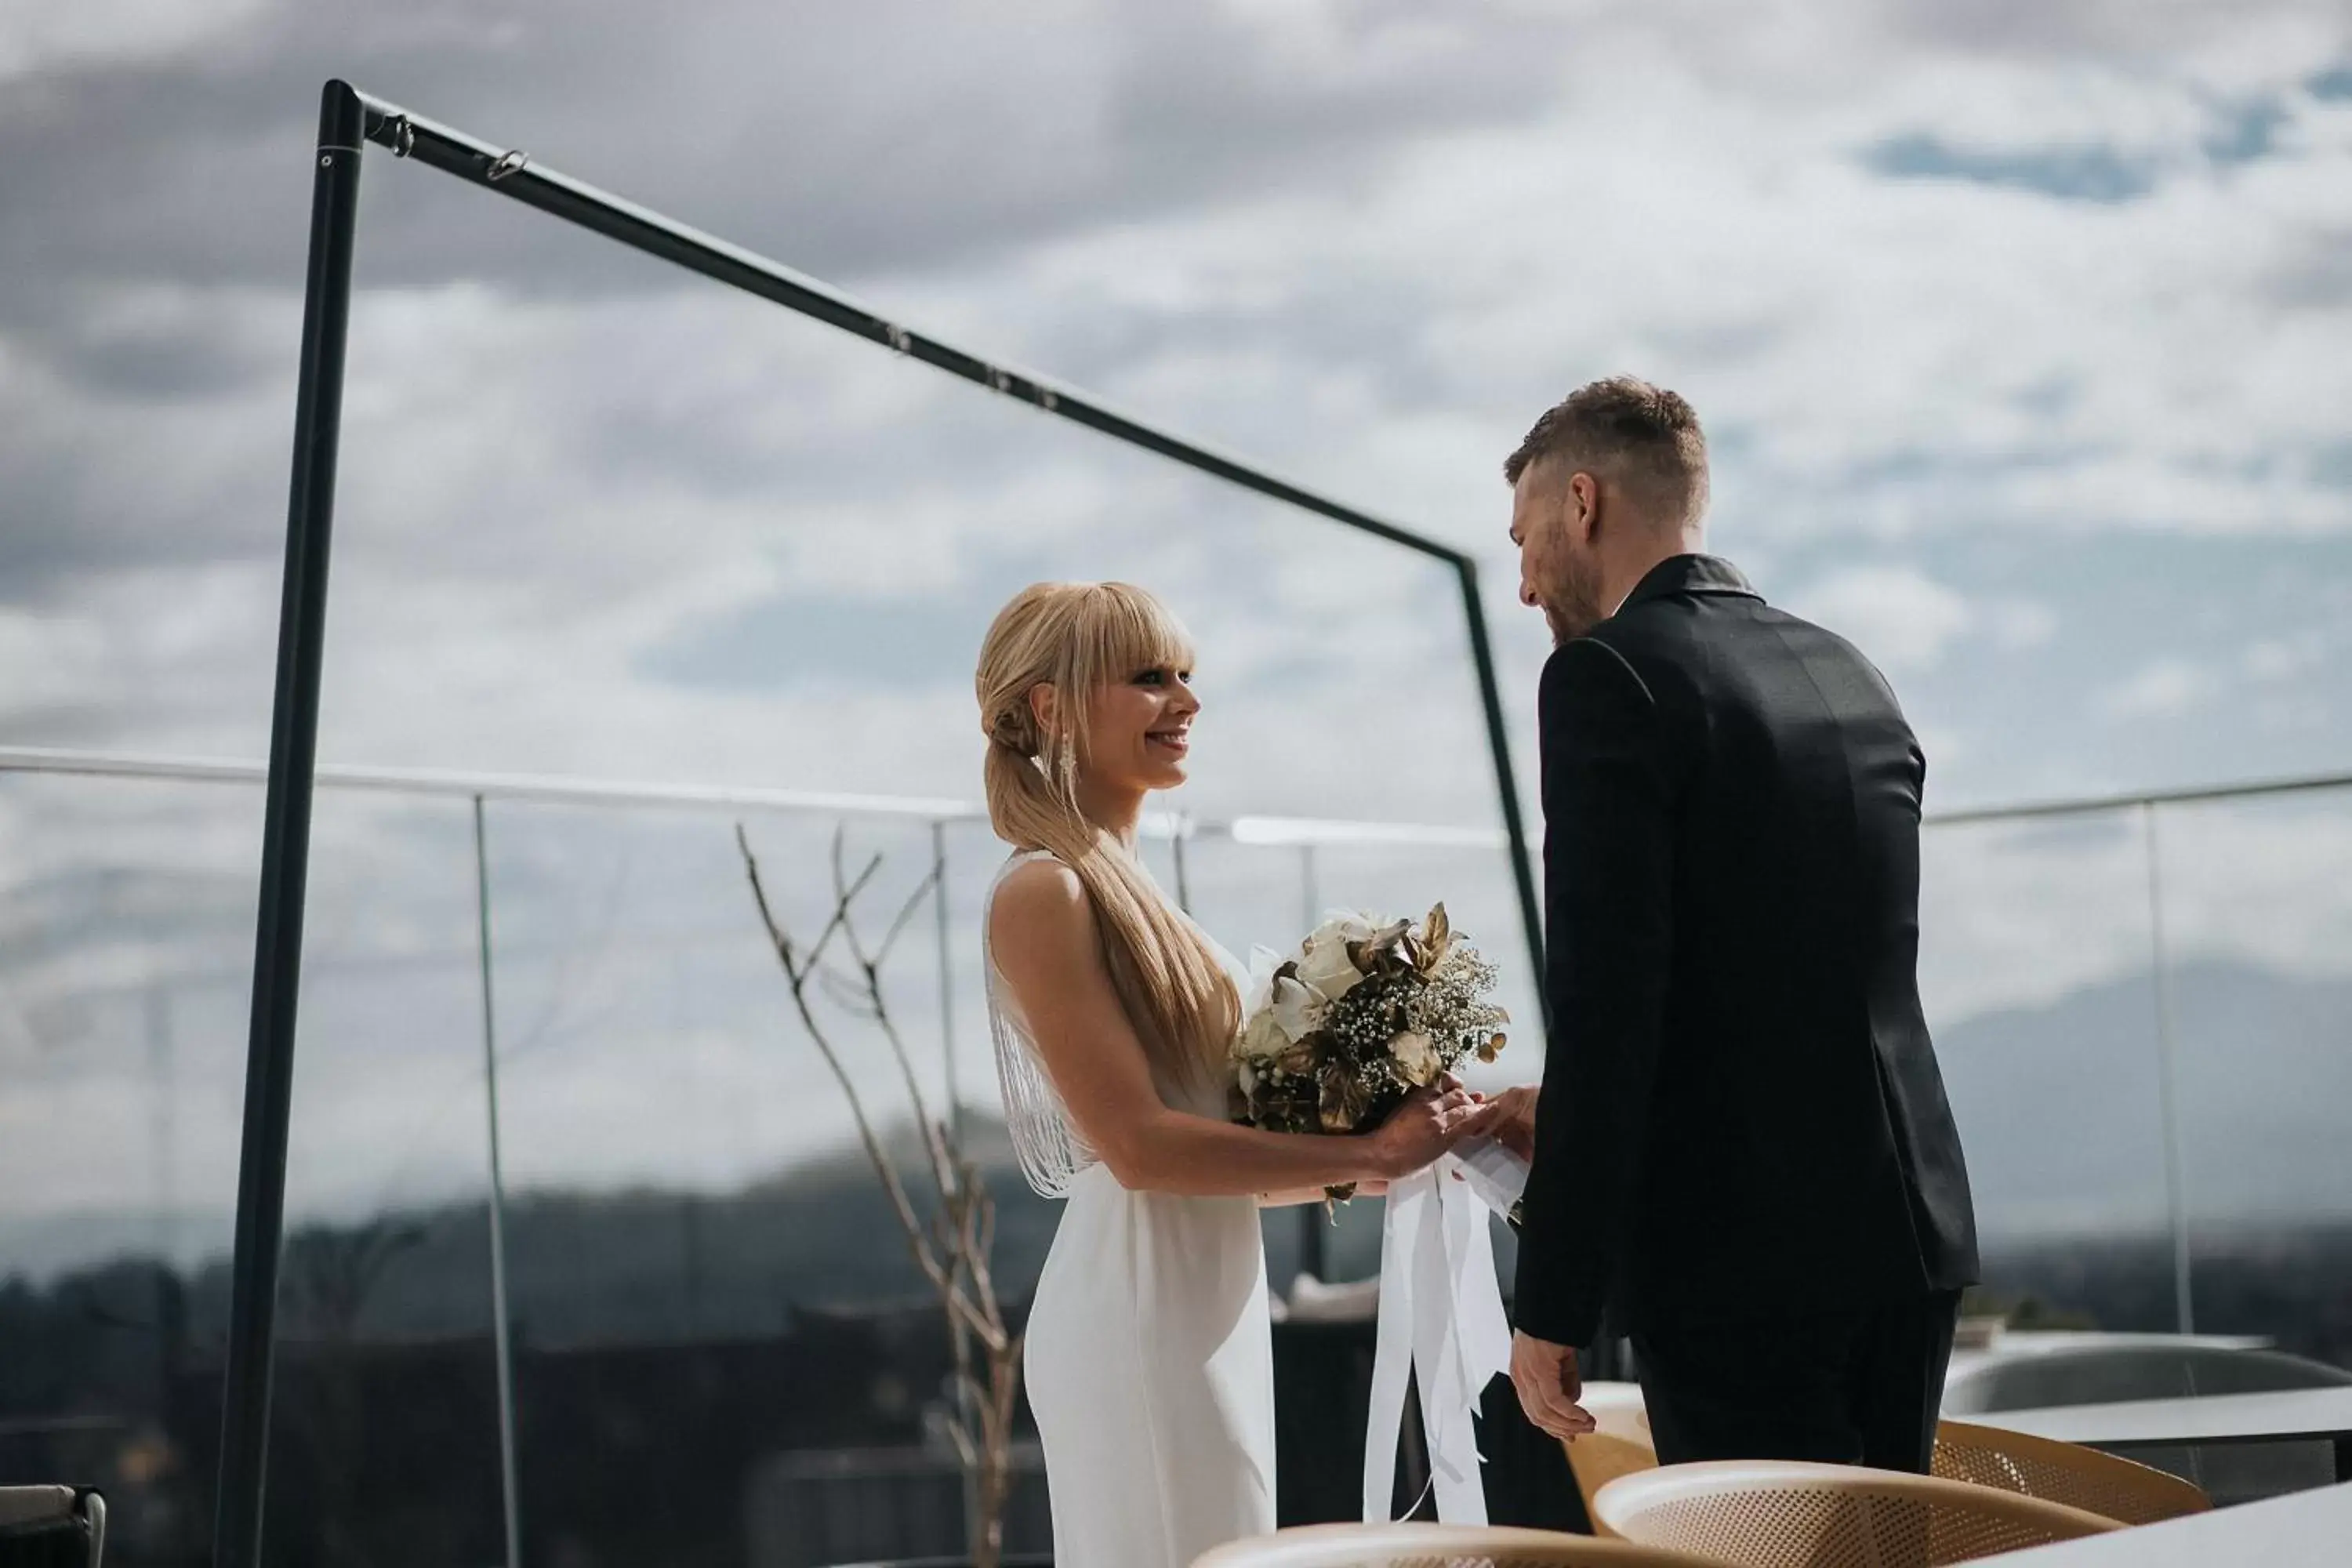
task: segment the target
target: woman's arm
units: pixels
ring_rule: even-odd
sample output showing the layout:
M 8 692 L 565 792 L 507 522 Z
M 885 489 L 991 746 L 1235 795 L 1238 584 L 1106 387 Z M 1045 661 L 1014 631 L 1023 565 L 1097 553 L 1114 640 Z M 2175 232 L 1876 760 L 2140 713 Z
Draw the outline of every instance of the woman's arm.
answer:
M 1196 1195 L 1254 1195 L 1385 1180 L 1417 1170 L 1451 1147 L 1474 1104 L 1460 1089 L 1417 1093 L 1375 1131 L 1356 1135 L 1305 1135 L 1266 1131 L 1172 1110 L 1160 1100 L 1145 1051 L 1117 997 L 1101 954 L 1094 914 L 1076 874 L 1054 861 L 1037 860 L 1016 868 L 1001 882 L 991 910 L 991 946 L 997 965 L 1017 998 L 1050 1078 L 1081 1135 L 1124 1187 Z

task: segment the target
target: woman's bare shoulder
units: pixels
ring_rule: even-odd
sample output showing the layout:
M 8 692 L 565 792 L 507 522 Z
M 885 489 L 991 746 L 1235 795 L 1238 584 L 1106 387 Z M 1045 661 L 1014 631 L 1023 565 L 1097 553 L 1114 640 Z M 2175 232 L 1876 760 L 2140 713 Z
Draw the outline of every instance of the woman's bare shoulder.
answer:
M 1075 938 L 1092 942 L 1092 911 L 1083 882 L 1075 871 L 1058 859 L 1041 856 L 1012 868 L 999 880 L 989 915 L 992 940 L 997 946 L 1035 949 L 1059 945 Z

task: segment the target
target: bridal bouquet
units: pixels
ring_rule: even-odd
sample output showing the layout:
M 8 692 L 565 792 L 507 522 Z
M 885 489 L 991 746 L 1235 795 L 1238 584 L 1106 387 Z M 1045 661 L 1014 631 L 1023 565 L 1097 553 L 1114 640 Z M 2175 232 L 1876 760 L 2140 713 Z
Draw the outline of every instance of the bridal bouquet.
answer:
M 1334 915 L 1307 936 L 1297 955 L 1285 960 L 1261 948 L 1254 955 L 1254 984 L 1242 1030 L 1233 1047 L 1233 1119 L 1246 1125 L 1290 1132 L 1349 1133 L 1378 1124 L 1412 1089 L 1429 1085 L 1472 1056 L 1490 1063 L 1505 1044 L 1506 1011 L 1491 1002 L 1497 969 L 1452 929 L 1442 902 L 1420 923 L 1399 920 L 1382 925 L 1360 915 Z M 1328 1189 L 1335 1201 L 1352 1196 L 1352 1185 Z

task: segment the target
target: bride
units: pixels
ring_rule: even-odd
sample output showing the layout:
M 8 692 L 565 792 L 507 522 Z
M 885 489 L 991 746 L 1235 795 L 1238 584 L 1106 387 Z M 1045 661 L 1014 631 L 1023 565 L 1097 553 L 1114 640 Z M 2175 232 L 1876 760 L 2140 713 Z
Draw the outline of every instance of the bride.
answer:
M 984 777 L 993 828 L 1016 849 L 991 891 L 984 931 L 989 998 L 1008 1120 L 1025 1174 L 1041 1194 L 1067 1199 L 1028 1318 L 1024 1368 L 1046 1463 L 1056 1568 L 1180 1568 L 1213 1545 L 1276 1528 L 1271 1345 L 1258 1205 L 1317 1197 L 1328 1184 L 1379 1184 L 1419 1169 L 1452 1146 L 1475 1106 L 1451 1084 L 1416 1095 L 1374 1132 L 1307 1137 L 1231 1124 L 1221 1068 L 1241 1016 L 1233 961 L 1158 889 L 1135 848 L 1144 796 L 1183 783 L 1190 728 L 1202 705 L 1190 688 L 1192 651 L 1187 632 L 1154 596 L 1129 584 L 1040 584 L 1021 593 L 994 619 L 982 648 L 975 686 L 989 745 Z

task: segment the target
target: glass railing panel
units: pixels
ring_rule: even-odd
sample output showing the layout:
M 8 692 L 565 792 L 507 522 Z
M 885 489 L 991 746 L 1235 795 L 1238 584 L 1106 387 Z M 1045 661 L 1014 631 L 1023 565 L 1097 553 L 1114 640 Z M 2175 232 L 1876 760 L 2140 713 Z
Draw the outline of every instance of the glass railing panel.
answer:
M 208 1550 L 238 1149 L 260 810 L 257 794 L 215 785 L 0 773 L 0 1484 L 78 1479 L 104 1489 L 114 1510 L 109 1562 L 195 1563 Z
M 1923 842 L 1921 984 L 1940 1064 L 1967 1153 L 1990 1299 L 2114 1330 L 2173 1327 L 2172 1300 L 2160 1272 L 2152 1289 L 2143 1261 L 2168 1258 L 2169 1229 L 2144 835 L 2136 812 L 1930 828 Z
M 795 1013 L 786 977 L 763 931 L 727 816 L 495 804 L 488 818 L 502 1042 L 501 1096 L 525 1525 L 545 1552 L 649 1558 L 754 1518 L 764 1540 L 860 1555 L 877 1549 L 856 1521 L 879 1498 L 893 1517 L 961 1507 L 956 1466 L 935 1435 L 946 1406 L 950 1346 L 940 1313 L 860 1146 L 844 1093 Z M 825 953 L 839 981 L 812 985 L 809 1001 L 922 1214 L 935 1208 L 898 1068 L 856 986 L 856 952 L 836 933 Z M 774 913 L 803 952 L 825 929 L 834 908 L 828 821 L 767 814 L 745 818 Z M 881 971 L 882 992 L 932 1113 L 947 1114 L 934 910 L 919 901 Z M 997 1250 L 1008 1306 L 1018 1313 L 1057 1214 L 1024 1187 L 978 1090 L 964 1125 L 1001 1204 Z M 928 824 L 854 823 L 844 839 L 852 878 L 878 852 L 882 867 L 856 907 L 869 954 L 931 868 Z
M 482 999 L 470 803 L 327 789 L 315 797 L 286 1195 L 264 1550 L 270 1563 L 394 1561 L 416 1554 L 447 1562 L 498 1563 L 504 1555 L 498 1383 L 492 1331 Z
M 2352 1149 L 2346 1108 L 2352 1105 L 2352 790 L 2167 807 L 2158 812 L 2162 894 L 2169 968 L 2166 1002 L 2173 1026 L 2179 1109 L 2181 1182 L 2189 1221 L 2194 1321 L 2199 1330 L 2270 1335 L 2288 1348 L 2352 1367 Z

